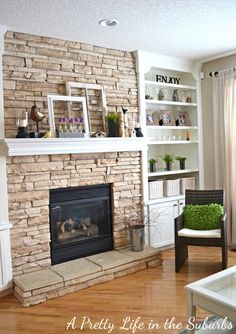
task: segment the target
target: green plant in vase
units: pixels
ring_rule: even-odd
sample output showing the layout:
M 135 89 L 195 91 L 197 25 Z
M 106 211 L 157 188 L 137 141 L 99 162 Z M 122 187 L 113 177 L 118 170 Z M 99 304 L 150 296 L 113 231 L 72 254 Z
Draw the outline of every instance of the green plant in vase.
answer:
M 110 137 L 119 137 L 119 123 L 120 117 L 118 113 L 116 112 L 109 112 L 105 117 L 106 122 L 107 120 L 107 136 Z
M 183 170 L 185 169 L 185 165 L 186 157 L 182 156 L 178 156 L 174 158 L 178 161 L 179 161 L 180 169 Z
M 166 169 L 167 171 L 171 171 L 172 169 L 172 165 L 175 159 L 174 155 L 169 153 L 167 153 L 161 156 L 162 160 L 166 163 Z
M 149 165 L 150 169 L 149 167 L 151 173 L 156 172 L 156 166 L 157 160 L 153 159 L 150 159 L 149 161 Z

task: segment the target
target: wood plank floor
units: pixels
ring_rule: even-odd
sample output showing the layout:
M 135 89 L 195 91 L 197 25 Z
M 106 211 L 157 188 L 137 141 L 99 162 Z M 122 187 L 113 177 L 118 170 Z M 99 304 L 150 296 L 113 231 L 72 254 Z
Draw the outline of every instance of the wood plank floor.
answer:
M 0 334 L 27 334 L 42 333 L 46 334 L 79 333 L 86 333 L 103 334 L 108 333 L 119 334 L 142 333 L 146 334 L 151 333 L 166 334 L 178 333 L 179 329 L 164 329 L 164 325 L 167 319 L 174 317 L 174 324 L 181 322 L 186 328 L 186 298 L 184 286 L 189 283 L 214 273 L 220 270 L 220 250 L 212 248 L 194 247 L 190 249 L 189 260 L 177 275 L 174 270 L 174 249 L 163 251 L 163 266 L 146 270 L 83 290 L 27 308 L 22 308 L 14 296 L 10 295 L 0 298 Z M 229 266 L 236 265 L 236 252 L 229 251 Z M 140 318 L 139 327 L 142 321 L 144 328 L 136 329 L 133 325 L 138 316 Z M 198 320 L 204 319 L 208 314 L 202 310 L 198 310 Z M 147 329 L 150 323 L 159 323 L 160 329 Z M 130 317 L 130 321 L 121 330 L 125 317 Z M 67 325 L 74 317 L 74 331 L 71 324 L 67 331 Z M 90 320 L 91 324 L 82 326 L 84 321 Z M 100 328 L 94 329 L 97 321 Z M 113 324 L 115 328 L 109 327 Z

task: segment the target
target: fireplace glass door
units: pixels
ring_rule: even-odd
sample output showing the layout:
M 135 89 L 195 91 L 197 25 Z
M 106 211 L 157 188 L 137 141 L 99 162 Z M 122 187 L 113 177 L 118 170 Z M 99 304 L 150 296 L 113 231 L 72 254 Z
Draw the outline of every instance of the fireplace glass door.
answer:
M 52 264 L 58 263 L 102 252 L 113 249 L 111 209 L 111 192 L 110 185 L 95 185 L 97 186 L 81 187 L 51 190 L 50 193 L 50 217 L 51 239 L 51 252 Z

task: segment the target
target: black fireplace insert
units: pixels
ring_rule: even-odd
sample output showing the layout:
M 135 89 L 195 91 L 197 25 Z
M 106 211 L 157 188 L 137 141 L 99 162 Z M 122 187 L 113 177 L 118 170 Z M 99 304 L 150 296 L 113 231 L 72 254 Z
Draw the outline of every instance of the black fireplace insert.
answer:
M 99 253 L 111 250 L 113 249 L 113 242 L 111 204 L 111 184 L 101 184 L 102 185 L 72 187 L 50 190 L 50 220 L 51 242 L 51 263 L 55 264 Z

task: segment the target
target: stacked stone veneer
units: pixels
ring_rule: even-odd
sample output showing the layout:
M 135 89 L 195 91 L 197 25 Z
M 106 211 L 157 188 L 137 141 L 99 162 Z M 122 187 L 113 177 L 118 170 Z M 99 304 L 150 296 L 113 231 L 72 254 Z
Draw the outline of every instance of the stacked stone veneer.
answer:
M 3 74 L 5 129 L 5 137 L 15 137 L 17 130 L 14 119 L 18 112 L 25 111 L 30 112 L 32 105 L 36 103 L 41 112 L 48 116 L 47 95 L 52 94 L 66 95 L 66 82 L 79 82 L 103 85 L 106 95 L 108 111 L 121 111 L 121 104 L 128 109 L 128 117 L 130 121 L 137 119 L 138 108 L 137 105 L 137 79 L 135 69 L 135 61 L 132 53 L 100 47 L 82 43 L 20 33 L 8 31 L 5 35 L 5 46 L 3 58 Z M 101 125 L 101 119 L 95 114 L 91 114 L 91 128 L 98 131 L 99 119 Z M 40 124 L 40 130 L 49 130 L 48 117 L 44 119 L 45 124 Z M 97 110 L 96 107 L 97 100 L 91 101 L 91 113 Z M 35 130 L 35 124 L 30 123 L 29 127 L 29 131 Z
M 128 244 L 128 240 L 123 219 L 124 215 L 134 215 L 139 213 L 141 209 L 141 171 L 140 152 L 119 152 L 115 153 L 107 153 L 55 155 L 12 157 L 7 157 L 8 198 L 9 196 L 9 218 L 12 225 L 11 234 L 12 259 L 14 276 L 51 266 L 50 251 L 49 210 L 49 189 L 108 183 L 112 183 L 113 195 L 113 225 L 114 249 L 122 248 Z

